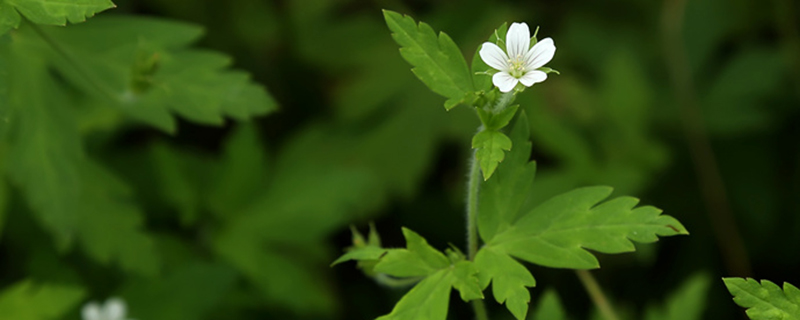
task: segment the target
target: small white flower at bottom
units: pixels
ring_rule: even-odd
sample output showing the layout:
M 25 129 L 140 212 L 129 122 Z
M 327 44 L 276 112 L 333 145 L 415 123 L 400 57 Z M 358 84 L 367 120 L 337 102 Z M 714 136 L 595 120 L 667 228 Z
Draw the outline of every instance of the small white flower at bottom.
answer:
M 119 298 L 110 298 L 102 305 L 92 301 L 84 305 L 82 309 L 82 316 L 83 320 L 133 320 L 126 317 L 127 308 L 125 302 Z
M 479 53 L 482 60 L 491 67 L 499 71 L 493 75 L 492 80 L 493 84 L 498 87 L 501 92 L 510 92 L 519 82 L 528 87 L 547 79 L 547 73 L 538 69 L 542 67 L 552 59 L 556 50 L 553 40 L 549 37 L 537 42 L 534 46 L 530 48 L 530 31 L 527 23 L 512 23 L 508 30 L 506 37 L 506 47 L 505 51 L 495 44 L 490 42 L 484 42 Z

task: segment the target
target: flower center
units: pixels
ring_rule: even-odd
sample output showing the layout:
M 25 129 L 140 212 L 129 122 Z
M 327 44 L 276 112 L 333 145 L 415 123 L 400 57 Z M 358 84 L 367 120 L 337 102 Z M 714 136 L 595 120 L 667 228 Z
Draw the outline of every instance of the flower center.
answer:
M 525 66 L 525 61 L 523 56 L 518 54 L 517 56 L 509 58 L 508 63 L 509 69 L 509 74 L 515 78 L 520 78 L 526 73 Z

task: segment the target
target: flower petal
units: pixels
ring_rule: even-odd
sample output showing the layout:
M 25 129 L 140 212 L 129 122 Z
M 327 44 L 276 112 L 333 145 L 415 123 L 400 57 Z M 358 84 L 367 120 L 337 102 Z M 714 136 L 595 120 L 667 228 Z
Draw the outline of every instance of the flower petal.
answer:
M 524 23 L 512 23 L 508 30 L 506 37 L 506 47 L 508 55 L 511 59 L 515 59 L 517 57 L 523 58 L 528 51 L 530 44 L 530 31 L 528 25 Z
M 83 320 L 101 320 L 102 318 L 101 312 L 100 308 L 98 304 L 94 302 L 90 302 L 90 303 L 85 304 L 82 309 L 82 316 Z
M 501 48 L 495 44 L 490 42 L 485 42 L 482 46 L 479 54 L 481 58 L 486 64 L 495 69 L 502 71 L 508 70 L 508 57 L 504 51 Z
M 501 71 L 493 75 L 492 80 L 493 84 L 498 87 L 500 91 L 505 93 L 511 91 L 517 84 L 520 81 L 506 72 Z
M 524 75 L 519 80 L 522 84 L 528 87 L 532 86 L 535 83 L 543 82 L 547 79 L 547 75 L 545 72 L 538 70 L 532 70 L 534 71 L 530 71 Z
M 556 48 L 552 39 L 548 37 L 548 38 L 543 39 L 533 46 L 527 53 L 525 57 L 526 64 L 525 66 L 526 70 L 530 70 L 537 69 L 543 66 L 550 61 L 553 57 L 555 53 Z
M 105 306 L 105 314 L 108 319 L 118 320 L 124 320 L 126 313 L 126 306 L 124 301 L 118 298 L 111 298 L 106 301 Z

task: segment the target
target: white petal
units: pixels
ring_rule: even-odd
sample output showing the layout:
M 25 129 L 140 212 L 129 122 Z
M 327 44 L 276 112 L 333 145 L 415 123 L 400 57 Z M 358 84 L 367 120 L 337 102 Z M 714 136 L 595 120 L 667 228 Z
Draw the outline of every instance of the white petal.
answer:
M 547 79 L 547 75 L 545 72 L 538 70 L 534 70 L 529 72 L 524 75 L 519 80 L 522 84 L 528 87 L 532 86 L 535 83 L 543 82 Z
M 520 81 L 509 74 L 505 72 L 498 72 L 493 75 L 492 80 L 493 84 L 498 87 L 500 91 L 505 93 L 511 91 L 517 84 Z
M 126 306 L 124 301 L 118 298 L 111 298 L 106 301 L 105 306 L 105 313 L 106 317 L 110 320 L 121 320 L 125 319 L 126 311 Z
M 508 30 L 506 38 L 506 43 L 508 56 L 513 59 L 518 56 L 523 58 L 530 46 L 530 31 L 528 25 L 524 23 L 512 23 Z
M 90 303 L 85 304 L 82 309 L 82 316 L 83 320 L 101 320 L 102 318 L 100 308 L 98 304 L 94 302 L 90 302 Z
M 543 66 L 547 63 L 553 58 L 556 49 L 554 43 L 552 39 L 548 37 L 540 41 L 531 48 L 528 52 L 525 57 L 526 64 L 525 68 L 528 70 L 537 69 Z
M 483 44 L 479 53 L 481 58 L 486 64 L 495 69 L 502 71 L 508 70 L 508 57 L 504 51 L 498 46 L 493 43 L 487 42 Z

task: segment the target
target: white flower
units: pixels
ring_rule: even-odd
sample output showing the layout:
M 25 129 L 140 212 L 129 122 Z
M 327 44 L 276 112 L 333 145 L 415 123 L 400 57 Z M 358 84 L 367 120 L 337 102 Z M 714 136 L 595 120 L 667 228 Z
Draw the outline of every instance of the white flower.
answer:
M 546 80 L 548 73 L 538 70 L 552 59 L 556 50 L 553 40 L 548 37 L 538 42 L 530 48 L 531 37 L 529 28 L 526 23 L 512 23 L 508 30 L 506 38 L 506 52 L 494 43 L 485 42 L 479 53 L 483 61 L 491 67 L 499 71 L 492 76 L 492 83 L 499 88 L 501 92 L 509 92 L 520 82 L 527 87 Z
M 126 305 L 124 301 L 118 298 L 109 298 L 102 306 L 95 302 L 90 302 L 85 305 L 82 310 L 82 314 L 83 320 L 128 320 L 126 317 Z

